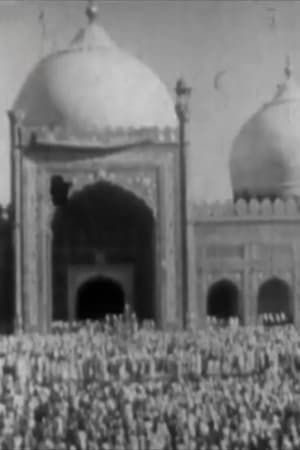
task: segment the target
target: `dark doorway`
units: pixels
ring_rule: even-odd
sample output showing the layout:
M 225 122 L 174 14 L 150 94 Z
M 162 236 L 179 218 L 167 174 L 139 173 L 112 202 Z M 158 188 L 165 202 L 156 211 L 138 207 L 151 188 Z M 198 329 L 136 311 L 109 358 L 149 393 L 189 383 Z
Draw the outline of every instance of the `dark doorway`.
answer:
M 258 297 L 258 315 L 262 317 L 262 318 L 267 315 L 270 315 L 275 318 L 271 320 L 266 320 L 265 324 L 269 324 L 269 325 L 277 323 L 276 316 L 282 315 L 286 318 L 283 321 L 289 322 L 292 321 L 291 294 L 290 286 L 284 281 L 278 278 L 273 278 L 268 280 L 262 284 L 259 290 Z
M 228 280 L 220 280 L 212 285 L 208 292 L 207 307 L 207 314 L 218 319 L 227 319 L 238 316 L 238 308 L 239 294 L 238 289 L 234 283 Z
M 102 277 L 98 277 L 87 281 L 80 287 L 77 294 L 76 311 L 76 316 L 77 320 L 102 320 L 108 315 L 121 315 L 124 311 L 125 301 L 123 288 L 119 283 L 109 278 Z
M 132 193 L 114 184 L 102 181 L 87 186 L 67 198 L 62 202 L 58 202 L 52 226 L 53 230 L 53 320 L 69 320 L 68 300 L 68 268 L 73 265 L 96 265 L 100 254 L 106 264 L 113 264 L 130 265 L 133 269 L 133 298 L 127 299 L 139 320 L 156 319 L 155 298 L 155 220 L 152 212 L 145 202 Z M 62 199 L 58 195 L 58 200 Z

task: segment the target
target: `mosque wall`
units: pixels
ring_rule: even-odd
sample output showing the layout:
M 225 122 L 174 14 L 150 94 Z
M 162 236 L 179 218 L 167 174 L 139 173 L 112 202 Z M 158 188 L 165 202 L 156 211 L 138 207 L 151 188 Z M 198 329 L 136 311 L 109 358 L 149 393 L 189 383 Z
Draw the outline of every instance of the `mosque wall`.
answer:
M 212 285 L 223 279 L 231 280 L 241 293 L 239 308 L 240 317 L 245 324 L 255 323 L 257 318 L 257 305 L 259 289 L 266 280 L 277 278 L 281 279 L 291 287 L 293 306 L 293 313 L 294 321 L 299 322 L 300 295 L 300 216 L 290 201 L 279 201 L 275 209 L 274 203 L 263 202 L 269 207 L 264 211 L 261 207 L 262 203 L 257 202 L 258 210 L 252 211 L 246 202 L 242 202 L 237 206 L 233 204 L 225 206 L 221 204 L 195 208 L 189 220 L 189 257 L 190 285 L 190 302 L 189 309 L 197 318 L 198 324 L 204 321 L 207 314 L 207 304 L 208 292 Z M 242 206 L 243 214 L 238 214 L 237 210 Z
M 23 250 L 24 306 L 24 323 L 33 329 L 43 322 L 43 330 L 47 329 L 52 316 L 50 309 L 51 287 L 51 247 L 49 243 L 51 239 L 51 218 L 55 210 L 51 196 L 51 177 L 62 177 L 63 181 L 70 185 L 70 196 L 80 192 L 86 187 L 94 185 L 100 182 L 115 185 L 141 199 L 152 212 L 155 222 L 155 282 L 158 322 L 164 326 L 181 325 L 182 317 L 180 253 L 180 209 L 178 205 L 180 201 L 178 158 L 177 145 L 166 135 L 163 142 L 161 135 L 158 143 L 150 144 L 129 144 L 118 149 L 111 150 L 88 144 L 76 147 L 64 146 L 56 141 L 54 145 L 39 143 L 24 149 L 23 156 L 23 190 L 22 188 L 24 246 Z M 27 264 L 28 259 L 31 263 Z
M 229 280 L 236 285 L 241 295 L 241 300 L 239 306 L 239 312 L 244 324 L 253 324 L 257 321 L 258 307 L 258 295 L 260 287 L 269 279 L 276 278 L 283 280 L 291 287 L 293 306 L 293 316 L 296 323 L 300 324 L 300 217 L 290 201 L 281 203 L 281 207 L 285 208 L 285 214 L 278 215 L 273 208 L 255 215 L 249 209 L 240 216 L 236 213 L 228 214 L 228 209 L 223 207 L 223 214 L 220 213 L 220 204 L 211 206 L 204 211 L 203 206 L 194 208 L 188 222 L 189 255 L 189 312 L 194 314 L 198 326 L 203 325 L 207 314 L 207 300 L 209 288 L 219 281 L 224 279 Z M 11 225 L 8 220 L 1 217 L 0 230 L 0 331 L 9 331 L 13 323 L 13 273 Z

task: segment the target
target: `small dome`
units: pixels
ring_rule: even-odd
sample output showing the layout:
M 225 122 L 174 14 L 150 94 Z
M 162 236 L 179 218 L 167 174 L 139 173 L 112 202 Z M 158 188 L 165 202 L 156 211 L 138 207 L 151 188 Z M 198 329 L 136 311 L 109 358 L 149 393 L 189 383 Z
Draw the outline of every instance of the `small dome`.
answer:
M 176 127 L 176 118 L 173 101 L 166 88 L 158 77 L 145 65 L 119 48 L 101 27 L 95 21 L 96 12 L 92 9 L 88 9 L 89 24 L 77 34 L 67 49 L 51 55 L 42 60 L 32 72 L 21 90 L 14 105 L 13 110 L 22 114 L 24 125 L 30 127 L 60 127 L 68 134 L 76 137 L 86 137 L 92 134 L 96 134 L 108 128 L 115 128 Z
M 240 131 L 233 144 L 230 160 L 230 168 L 234 198 L 246 198 L 253 197 L 262 198 L 266 197 L 273 198 L 300 197 L 300 88 L 291 75 L 290 66 L 285 69 L 286 81 L 278 87 L 277 92 L 272 101 L 266 104 L 246 122 Z

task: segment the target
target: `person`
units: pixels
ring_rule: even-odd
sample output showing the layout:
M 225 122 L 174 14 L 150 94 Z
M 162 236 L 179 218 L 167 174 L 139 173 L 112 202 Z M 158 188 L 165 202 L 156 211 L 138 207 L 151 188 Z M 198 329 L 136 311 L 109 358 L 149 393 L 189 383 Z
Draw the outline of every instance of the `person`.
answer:
M 231 326 L 223 327 L 213 320 L 205 330 L 194 330 L 162 332 L 155 330 L 153 323 L 139 324 L 133 314 L 125 319 L 121 317 L 101 323 L 54 324 L 54 332 L 46 336 L 29 334 L 0 338 L 3 363 L 0 368 L 0 449 L 53 449 L 68 450 L 113 449 L 182 450 L 204 448 L 239 449 L 298 448 L 300 440 L 300 414 L 297 401 L 300 391 L 300 383 L 290 362 L 299 357 L 300 335 L 292 325 L 271 327 L 242 327 L 235 321 L 231 321 Z

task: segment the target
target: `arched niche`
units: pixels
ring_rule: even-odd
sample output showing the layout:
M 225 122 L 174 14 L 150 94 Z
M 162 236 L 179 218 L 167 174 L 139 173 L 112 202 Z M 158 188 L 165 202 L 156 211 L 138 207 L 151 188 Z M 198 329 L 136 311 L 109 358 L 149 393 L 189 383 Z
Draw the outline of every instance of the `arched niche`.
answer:
M 207 315 L 218 319 L 227 320 L 233 317 L 239 317 L 240 313 L 240 294 L 239 290 L 237 286 L 234 282 L 227 278 L 223 278 L 214 282 L 208 289 L 207 298 Z
M 68 276 L 74 267 L 81 268 L 84 272 L 86 266 L 94 266 L 101 265 L 106 267 L 106 273 L 111 266 L 111 273 L 116 266 L 121 267 L 127 272 L 129 268 L 133 271 L 133 285 L 131 289 L 133 297 L 128 300 L 139 318 L 157 320 L 159 316 L 155 303 L 155 230 L 156 224 L 152 212 L 145 202 L 129 191 L 107 181 L 100 181 L 84 186 L 81 191 L 74 191 L 67 201 L 58 206 L 53 217 L 52 226 L 53 320 L 65 320 L 74 319 L 72 303 L 74 299 L 74 291 L 70 299 L 70 293 L 76 280 Z
M 283 279 L 276 276 L 274 276 L 267 279 L 259 286 L 257 298 L 257 311 L 258 317 L 262 317 L 270 315 L 272 316 L 284 314 L 287 322 L 291 322 L 293 319 L 292 290 L 291 287 L 286 280 Z
M 100 275 L 90 278 L 78 287 L 76 298 L 75 319 L 80 321 L 91 320 L 104 320 L 107 316 L 114 315 L 122 315 L 125 310 L 125 293 L 121 283 L 112 278 Z

